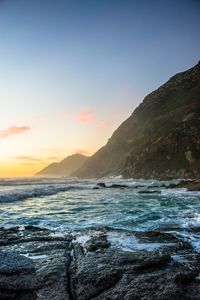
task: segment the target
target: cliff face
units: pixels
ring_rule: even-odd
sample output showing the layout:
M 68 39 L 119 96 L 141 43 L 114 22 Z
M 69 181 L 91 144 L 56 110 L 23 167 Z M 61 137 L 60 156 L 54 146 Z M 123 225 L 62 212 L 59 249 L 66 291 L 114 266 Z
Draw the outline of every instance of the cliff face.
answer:
M 38 176 L 71 176 L 71 173 L 75 172 L 78 169 L 83 165 L 88 158 L 89 157 L 79 154 L 75 154 L 70 156 L 69 156 L 61 161 L 62 162 L 54 163 L 53 163 L 49 165 L 36 174 Z
M 100 177 L 110 175 L 122 175 L 126 177 L 143 178 L 165 178 L 178 177 L 187 178 L 200 176 L 200 61 L 196 66 L 184 72 L 177 74 L 158 89 L 145 97 L 143 101 L 136 109 L 130 117 L 123 123 L 119 127 L 113 134 L 108 143 L 93 155 L 75 174 L 80 177 Z

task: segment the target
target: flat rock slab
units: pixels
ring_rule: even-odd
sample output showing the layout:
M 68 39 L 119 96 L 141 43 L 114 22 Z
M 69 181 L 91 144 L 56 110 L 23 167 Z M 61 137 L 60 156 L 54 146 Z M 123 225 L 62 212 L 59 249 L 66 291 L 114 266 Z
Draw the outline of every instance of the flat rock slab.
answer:
M 0 299 L 36 299 L 36 291 L 39 287 L 34 264 L 33 264 L 32 260 L 22 255 L 12 252 L 2 252 L 1 250 L 0 255 Z
M 0 274 L 6 275 L 23 274 L 31 273 L 35 271 L 35 269 L 32 261 L 26 257 L 13 252 L 0 252 Z
M 146 251 L 126 252 L 115 249 L 108 249 L 102 248 L 101 251 L 85 253 L 80 245 L 76 244 L 74 247 L 75 258 L 71 264 L 70 270 L 72 287 L 72 293 L 75 299 L 82 300 L 99 299 L 97 300 L 106 299 L 127 299 L 125 300 L 140 299 L 156 300 L 165 299 L 192 299 L 186 294 L 187 286 L 192 281 L 194 285 L 200 293 L 200 287 L 199 282 L 195 279 L 199 271 L 192 271 L 182 266 L 174 264 L 170 255 L 161 254 L 157 251 L 147 253 Z M 199 299 L 198 296 L 193 299 Z
M 177 238 L 169 233 L 156 231 L 128 233 L 121 231 L 105 229 L 74 234 L 63 234 L 41 229 L 28 227 L 23 229 L 17 228 L 0 230 L 0 237 L 2 241 L 0 256 L 0 299 L 31 300 L 101 300 L 166 300 L 200 300 L 200 255 L 193 250 L 189 245 L 183 243 Z M 120 239 L 127 239 L 133 244 L 133 249 L 123 249 L 118 241 Z M 148 248 L 153 244 L 162 245 L 158 248 Z M 143 250 L 136 247 L 146 244 Z

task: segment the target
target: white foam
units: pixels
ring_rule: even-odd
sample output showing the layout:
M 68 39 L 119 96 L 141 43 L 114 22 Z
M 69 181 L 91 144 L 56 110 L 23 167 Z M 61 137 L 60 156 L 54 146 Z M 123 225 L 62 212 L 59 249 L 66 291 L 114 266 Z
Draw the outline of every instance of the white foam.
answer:
M 25 230 L 25 226 L 20 226 L 19 229 L 20 231 L 24 231 Z
M 36 255 L 26 254 L 22 254 L 28 258 L 29 258 L 33 260 L 43 259 L 49 257 L 46 255 Z
M 60 238 L 65 237 L 65 234 L 61 232 L 53 232 L 48 235 L 54 237 L 59 237 L 57 238 L 62 237 Z
M 188 221 L 185 225 L 185 227 L 192 227 L 197 228 L 195 227 L 200 227 L 200 214 L 196 213 L 195 213 L 193 218 Z
M 189 265 L 189 261 L 184 255 L 180 255 L 174 254 L 176 255 L 171 255 L 171 256 L 173 260 L 174 261 L 180 264 L 185 265 Z
M 153 243 L 148 242 L 146 243 L 139 241 L 134 235 L 130 234 L 114 232 L 110 232 L 112 233 L 108 233 L 107 236 L 108 240 L 111 244 L 112 245 L 117 247 L 124 251 L 135 251 L 142 250 L 149 251 L 153 251 L 160 248 L 164 246 L 171 246 L 174 244 L 170 243 L 166 244 L 156 243 L 157 242 Z
M 86 234 L 82 235 L 78 235 L 74 238 L 76 239 L 73 241 L 78 243 L 82 246 L 84 246 L 85 243 L 89 240 L 90 240 L 91 236 L 90 238 L 90 235 Z
M 200 236 L 196 237 L 197 238 L 193 237 L 193 239 L 192 237 L 191 244 L 193 248 L 196 252 L 200 253 Z
M 163 196 L 172 196 L 174 195 L 178 197 L 181 196 L 179 197 L 184 197 L 195 196 L 200 195 L 200 192 L 198 191 L 189 191 L 185 188 L 175 188 L 171 189 L 169 188 L 165 188 L 167 189 L 162 189 L 161 194 Z
M 200 235 L 197 233 L 192 233 L 180 232 L 176 232 L 175 235 L 176 237 L 180 238 L 185 241 L 189 243 L 196 252 L 200 253 Z
M 195 279 L 197 280 L 200 280 L 200 273 L 198 276 L 197 275 Z

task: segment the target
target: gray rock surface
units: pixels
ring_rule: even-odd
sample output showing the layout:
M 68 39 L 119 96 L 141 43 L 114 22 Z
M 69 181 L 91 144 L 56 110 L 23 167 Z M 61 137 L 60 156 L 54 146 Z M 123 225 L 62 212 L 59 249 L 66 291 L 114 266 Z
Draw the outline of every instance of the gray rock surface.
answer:
M 36 292 L 39 287 L 39 283 L 36 274 L 35 268 L 32 260 L 24 256 L 18 254 L 14 252 L 5 252 L 1 251 L 0 254 L 0 299 L 36 299 Z
M 23 300 L 27 299 L 50 300 L 92 300 L 109 300 L 113 299 L 122 300 L 143 299 L 147 300 L 174 299 L 196 300 L 200 298 L 200 282 L 199 278 L 200 268 L 200 255 L 194 251 L 189 244 L 166 232 L 157 231 L 141 232 L 125 232 L 118 230 L 101 229 L 72 235 L 66 233 L 62 234 L 29 226 L 22 230 L 18 228 L 8 229 L 0 229 L 1 242 L 0 249 L 0 299 L 12 299 Z M 133 240 L 133 249 L 126 249 L 120 243 L 121 239 Z

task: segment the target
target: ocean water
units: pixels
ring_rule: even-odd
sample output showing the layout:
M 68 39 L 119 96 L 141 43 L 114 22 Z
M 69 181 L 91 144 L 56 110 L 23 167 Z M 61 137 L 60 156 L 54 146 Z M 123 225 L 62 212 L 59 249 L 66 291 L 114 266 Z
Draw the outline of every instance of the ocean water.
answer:
M 195 250 L 200 251 L 200 192 L 189 192 L 185 189 L 167 189 L 162 187 L 163 182 L 150 180 L 137 180 L 131 179 L 127 180 L 119 178 L 106 178 L 102 180 L 108 187 L 115 183 L 126 184 L 130 188 L 107 188 L 93 189 L 101 181 L 91 180 L 59 179 L 48 179 L 29 178 L 25 179 L 0 179 L 0 227 L 6 227 L 32 225 L 55 230 L 62 232 L 82 232 L 89 229 L 96 229 L 108 227 L 114 229 L 121 229 L 125 232 L 136 231 L 150 231 L 158 229 L 162 231 L 169 232 L 187 241 L 193 246 Z M 139 192 L 144 190 L 151 190 L 160 192 L 161 193 L 143 194 Z

